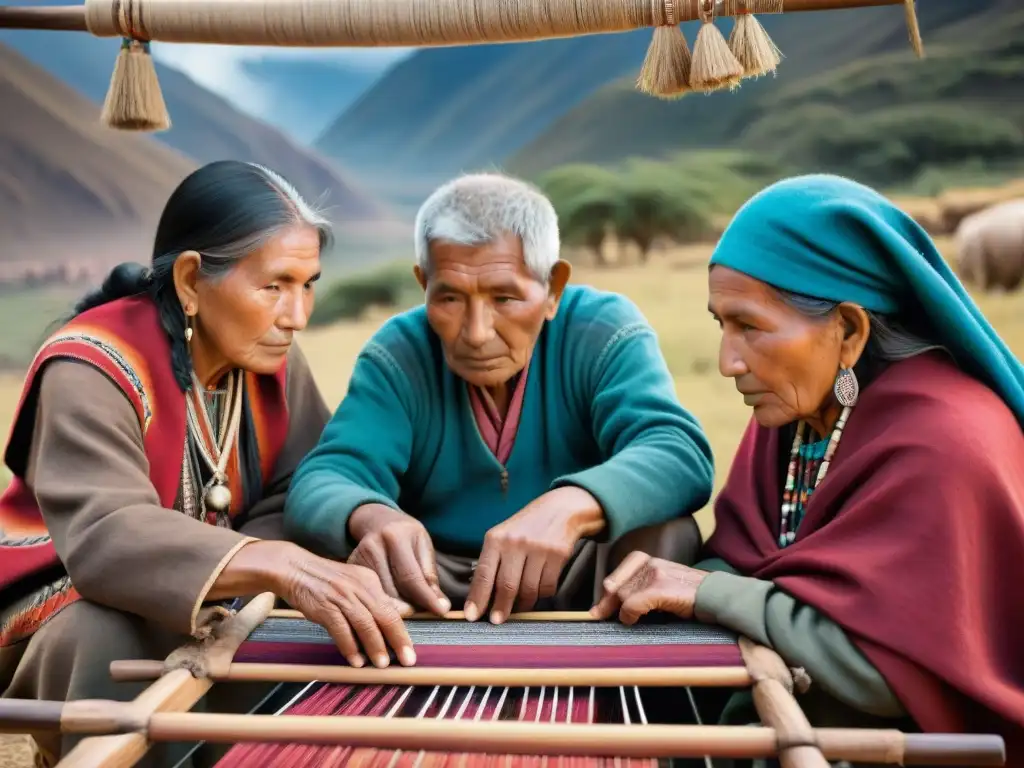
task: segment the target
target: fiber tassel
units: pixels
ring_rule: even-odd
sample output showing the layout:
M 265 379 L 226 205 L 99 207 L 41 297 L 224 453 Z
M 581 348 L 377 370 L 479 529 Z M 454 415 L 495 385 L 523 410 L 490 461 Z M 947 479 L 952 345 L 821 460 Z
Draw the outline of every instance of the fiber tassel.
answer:
M 123 39 L 102 110 L 102 122 L 114 129 L 144 131 L 162 131 L 170 128 L 170 120 L 162 94 L 153 61 L 150 55 L 148 42 Z
M 758 77 L 765 74 L 774 73 L 781 60 L 781 53 L 757 18 L 747 11 L 737 15 L 728 43 L 732 52 L 743 68 L 745 77 Z
M 681 97 L 690 90 L 689 83 L 691 72 L 691 53 L 684 34 L 678 25 L 656 27 L 637 81 L 637 88 L 647 94 L 668 99 Z
M 739 83 L 744 74 L 744 68 L 734 55 L 724 37 L 712 19 L 705 19 L 695 41 L 691 71 L 690 86 L 694 91 L 707 92 L 733 87 Z
M 915 0 L 904 0 L 904 6 L 906 22 L 910 41 L 913 49 L 918 58 L 924 58 L 924 49 L 916 12 Z

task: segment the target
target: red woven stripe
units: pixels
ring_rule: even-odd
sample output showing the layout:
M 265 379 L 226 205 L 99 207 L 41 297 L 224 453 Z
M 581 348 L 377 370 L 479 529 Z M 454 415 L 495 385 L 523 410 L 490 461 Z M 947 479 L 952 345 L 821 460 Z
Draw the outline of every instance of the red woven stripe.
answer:
M 444 646 L 416 645 L 417 666 L 430 667 L 496 668 L 601 668 L 742 666 L 743 662 L 737 645 L 714 645 L 589 646 Z M 348 664 L 335 647 L 327 644 L 245 642 L 233 658 L 237 662 L 257 662 L 332 665 Z

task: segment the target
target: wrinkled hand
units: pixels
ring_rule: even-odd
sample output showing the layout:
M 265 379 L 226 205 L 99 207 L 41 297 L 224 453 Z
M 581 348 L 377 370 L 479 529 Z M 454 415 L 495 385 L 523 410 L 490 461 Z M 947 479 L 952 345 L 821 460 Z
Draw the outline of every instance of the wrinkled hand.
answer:
M 617 611 L 621 622 L 631 626 L 641 617 L 653 611 L 661 611 L 674 614 L 684 619 L 693 618 L 697 591 L 707 572 L 650 556 L 642 552 L 633 551 L 603 583 L 604 595 L 589 613 L 597 619 L 607 619 Z
M 355 521 L 353 527 L 360 527 L 359 543 L 348 559 L 348 564 L 365 566 L 376 573 L 385 592 L 392 597 L 406 600 L 418 607 L 442 616 L 450 610 L 451 605 L 439 586 L 434 549 L 428 533 L 421 523 L 408 515 L 379 505 L 368 506 L 359 510 L 366 521 Z
M 490 602 L 493 593 L 494 601 L 490 617 L 492 623 L 502 623 L 513 610 L 530 611 L 538 600 L 550 597 L 556 593 L 561 573 L 580 538 L 597 533 L 604 525 L 603 511 L 597 501 L 585 490 L 574 487 L 564 487 L 546 493 L 507 520 L 488 531 L 473 578 L 464 611 L 467 621 L 474 621 L 480 617 Z
M 411 666 L 417 661 L 412 643 L 401 616 L 412 614 L 412 607 L 385 594 L 375 573 L 367 568 L 336 562 L 299 550 L 299 554 L 291 558 L 278 593 L 286 602 L 310 620 L 325 628 L 349 663 L 356 668 L 364 666 L 365 660 L 359 649 L 360 644 L 376 667 L 389 666 L 388 645 L 393 649 L 402 665 Z

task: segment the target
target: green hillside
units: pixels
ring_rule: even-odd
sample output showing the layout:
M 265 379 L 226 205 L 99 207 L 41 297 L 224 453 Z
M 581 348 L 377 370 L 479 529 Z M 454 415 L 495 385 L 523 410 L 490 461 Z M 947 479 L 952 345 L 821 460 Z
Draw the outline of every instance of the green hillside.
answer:
M 788 170 L 840 171 L 884 186 L 939 185 L 943 174 L 978 175 L 1010 173 L 1024 161 L 1024 11 L 1018 0 L 974 0 L 969 4 L 944 0 L 919 0 L 919 11 L 928 57 L 916 61 L 907 44 L 902 12 L 896 7 L 766 18 L 765 25 L 786 56 L 776 76 L 745 82 L 737 92 L 706 95 L 691 94 L 677 101 L 656 100 L 636 93 L 631 80 L 623 79 L 606 87 L 568 113 L 505 164 L 510 170 L 532 177 L 563 163 L 617 164 L 629 157 L 666 157 L 684 150 L 725 147 L 756 154 Z

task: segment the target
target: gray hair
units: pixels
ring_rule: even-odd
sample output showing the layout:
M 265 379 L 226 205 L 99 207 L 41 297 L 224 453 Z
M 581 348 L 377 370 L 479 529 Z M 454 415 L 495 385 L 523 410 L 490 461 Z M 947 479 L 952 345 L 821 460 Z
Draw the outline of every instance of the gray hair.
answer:
M 945 349 L 942 345 L 930 341 L 910 330 L 896 318 L 865 310 L 870 320 L 870 336 L 863 355 L 871 362 L 879 361 L 894 362 L 910 358 L 929 351 Z M 818 318 L 829 316 L 841 303 L 812 297 L 801 294 L 775 289 L 784 302 L 808 317 Z
M 439 187 L 421 206 L 415 220 L 415 249 L 416 263 L 426 274 L 430 272 L 430 243 L 436 240 L 443 240 L 462 245 L 484 245 L 503 235 L 514 234 L 521 239 L 526 266 L 533 276 L 542 283 L 547 283 L 552 269 L 560 257 L 560 240 L 557 215 L 552 204 L 540 190 L 524 181 L 496 173 L 466 174 Z
M 174 373 L 183 393 L 191 387 L 191 358 L 184 337 L 187 319 L 176 293 L 173 276 L 174 264 L 182 253 L 193 250 L 201 255 L 201 274 L 214 278 L 227 274 L 242 260 L 281 232 L 297 224 L 307 224 L 317 230 L 321 252 L 333 244 L 331 224 L 301 197 L 294 187 L 278 174 L 262 166 L 233 160 L 213 161 L 197 169 L 187 176 L 170 195 L 157 226 L 150 268 L 131 262 L 116 266 L 100 287 L 84 296 L 75 306 L 71 317 L 120 298 L 148 293 L 156 304 L 163 327 L 170 341 Z
M 321 253 L 332 248 L 334 240 L 333 225 L 319 210 L 305 200 L 293 185 L 276 172 L 262 165 L 250 162 L 245 164 L 255 170 L 274 196 L 263 200 L 252 199 L 251 214 L 254 220 L 239 227 L 237 236 L 201 251 L 201 274 L 211 278 L 217 278 L 226 274 L 242 259 L 265 245 L 284 230 L 296 225 L 308 225 L 317 231 Z

